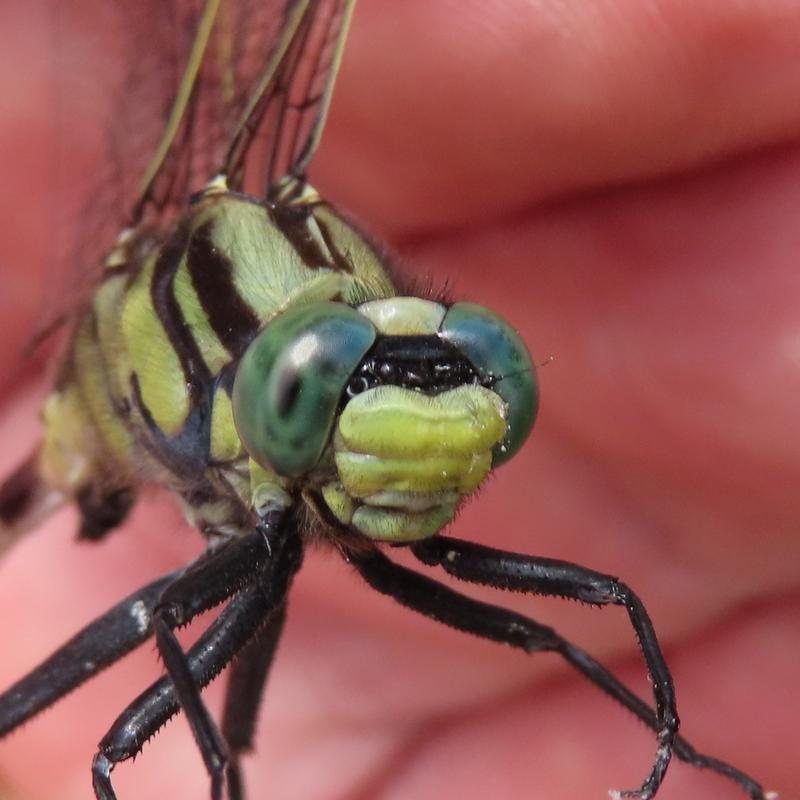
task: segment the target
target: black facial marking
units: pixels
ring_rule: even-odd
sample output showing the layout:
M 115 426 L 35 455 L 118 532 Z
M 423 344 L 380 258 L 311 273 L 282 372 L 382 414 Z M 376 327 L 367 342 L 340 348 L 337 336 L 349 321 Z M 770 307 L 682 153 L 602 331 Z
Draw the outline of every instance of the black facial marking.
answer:
M 369 389 L 384 385 L 395 385 L 429 395 L 436 395 L 463 385 L 477 384 L 491 388 L 495 380 L 490 376 L 481 376 L 465 356 L 451 344 L 435 335 L 415 335 L 411 336 L 379 336 L 348 382 L 343 397 L 344 401 Z

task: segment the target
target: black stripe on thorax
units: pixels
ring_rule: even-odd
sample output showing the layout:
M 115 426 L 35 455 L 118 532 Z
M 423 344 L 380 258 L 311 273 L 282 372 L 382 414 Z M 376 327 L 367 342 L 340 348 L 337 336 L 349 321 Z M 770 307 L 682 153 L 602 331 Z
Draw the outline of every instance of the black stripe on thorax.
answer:
M 311 208 L 307 205 L 287 205 L 279 204 L 270 207 L 272 218 L 276 225 L 298 254 L 307 268 L 316 269 L 323 267 L 336 269 L 352 274 L 352 265 L 345 259 L 339 258 L 328 239 L 323 230 L 323 238 L 333 258 L 333 264 L 327 253 L 320 247 L 319 242 L 310 234 L 308 222 L 312 212 Z M 321 224 L 315 220 L 321 229 Z
M 261 327 L 260 319 L 238 292 L 233 280 L 233 265 L 228 257 L 216 247 L 212 238 L 214 222 L 208 221 L 194 231 L 190 241 L 187 256 L 188 271 L 199 300 L 212 328 L 222 344 L 233 357 L 239 356 Z
M 211 386 L 213 377 L 204 359 L 190 327 L 186 322 L 174 293 L 174 280 L 191 233 L 190 220 L 186 218 L 163 246 L 156 262 L 151 285 L 151 298 L 155 312 L 165 331 L 169 340 L 179 359 L 189 391 L 190 401 L 193 407 L 209 403 Z
M 140 433 L 136 436 L 137 443 L 157 461 L 163 465 L 177 478 L 197 487 L 210 489 L 204 474 L 209 461 L 210 443 L 211 411 L 210 404 L 197 405 L 192 408 L 179 433 L 174 437 L 168 437 L 155 421 L 149 409 L 144 403 L 137 375 L 132 375 L 131 380 L 131 395 L 133 404 L 139 413 L 149 435 L 149 439 Z

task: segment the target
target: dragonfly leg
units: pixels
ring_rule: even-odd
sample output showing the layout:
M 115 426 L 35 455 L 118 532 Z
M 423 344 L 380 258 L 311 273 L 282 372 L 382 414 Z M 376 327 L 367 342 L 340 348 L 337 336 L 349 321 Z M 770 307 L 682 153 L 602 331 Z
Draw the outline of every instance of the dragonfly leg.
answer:
M 288 587 L 302 560 L 302 541 L 295 530 L 283 539 L 272 541 L 272 558 L 265 562 L 257 579 L 239 591 L 195 644 L 185 653 L 174 650 L 168 638 L 164 651 L 159 645 L 169 673 L 154 683 L 124 710 L 100 743 L 92 768 L 95 796 L 100 800 L 116 800 L 109 775 L 115 765 L 136 755 L 146 740 L 181 708 L 185 712 L 212 780 L 212 798 L 221 797 L 227 760 L 227 748 L 223 738 L 200 698 L 199 691 L 215 678 L 265 624 L 269 630 L 273 627 L 272 616 L 282 617 Z
M 132 508 L 135 501 L 135 493 L 131 487 L 123 487 L 112 490 L 99 491 L 96 487 L 89 485 L 79 492 L 75 498 L 80 514 L 80 523 L 78 533 L 78 539 L 96 541 L 102 539 L 106 534 L 123 523 Z
M 228 800 L 241 800 L 244 796 L 239 756 L 252 750 L 257 719 L 263 693 L 285 619 L 286 605 L 278 608 L 271 614 L 267 623 L 245 647 L 235 662 L 231 665 L 222 719 L 222 734 L 228 748 Z
M 199 749 L 207 771 L 211 778 L 211 800 L 221 800 L 226 767 L 228 760 L 226 746 L 216 725 L 200 696 L 200 692 L 185 654 L 173 630 L 177 625 L 175 619 L 181 618 L 173 613 L 175 606 L 159 606 L 154 616 L 154 625 L 158 649 L 174 688 L 177 699 L 186 716 Z M 168 611 L 161 611 L 167 607 Z
M 88 625 L 32 671 L 0 695 L 0 737 L 4 736 L 124 656 L 152 635 L 151 617 L 153 609 L 165 587 L 175 580 L 179 573 L 175 572 L 164 576 L 141 588 Z
M 245 583 L 252 581 L 269 555 L 269 534 L 260 529 L 247 536 L 234 540 L 212 553 L 205 554 L 186 570 L 171 573 L 156 580 L 135 592 L 83 629 L 31 672 L 0 695 L 0 738 L 13 730 L 118 660 L 153 635 L 153 613 L 169 587 L 175 584 L 182 574 L 199 576 L 201 586 L 186 612 L 190 618 L 224 600 Z
M 187 624 L 198 614 L 225 600 L 240 588 L 242 579 L 250 578 L 259 565 L 270 572 L 272 549 L 281 549 L 285 535 L 283 520 L 286 509 L 276 507 L 261 520 L 258 529 L 241 541 L 248 543 L 242 547 L 236 539 L 195 565 L 165 589 L 153 614 L 153 626 L 159 651 L 167 673 L 174 686 L 178 700 L 186 716 L 212 782 L 211 800 L 221 798 L 228 756 L 226 744 L 201 698 L 199 689 L 189 667 L 186 656 L 175 634 L 176 629 Z
M 640 645 L 652 681 L 656 707 L 658 748 L 651 772 L 638 790 L 622 793 L 622 797 L 651 798 L 661 784 L 671 758 L 679 725 L 673 682 L 650 619 L 641 601 L 625 584 L 615 578 L 566 562 L 505 552 L 446 537 L 433 537 L 411 548 L 415 556 L 429 566 L 441 566 L 449 575 L 471 582 L 503 589 L 541 595 L 565 597 L 595 605 L 616 604 L 625 608 Z
M 378 591 L 392 597 L 405 606 L 446 625 L 480 637 L 519 648 L 528 653 L 549 651 L 558 653 L 572 666 L 615 700 L 627 708 L 652 729 L 658 731 L 662 723 L 649 706 L 583 650 L 570 643 L 551 628 L 515 612 L 469 598 L 430 578 L 393 562 L 377 550 L 367 552 L 347 550 L 347 557 L 369 584 Z M 674 752 L 677 757 L 696 766 L 708 768 L 727 776 L 742 786 L 753 800 L 767 800 L 763 788 L 748 776 L 725 763 L 699 753 L 681 735 L 674 738 Z M 641 789 L 618 796 L 652 797 L 658 786 L 648 796 L 646 783 Z M 503 554 L 493 551 L 498 555 L 514 558 L 513 554 Z M 417 543 L 412 549 L 425 552 Z M 432 553 L 427 551 L 426 558 L 432 561 Z M 453 541 L 436 536 L 449 544 Z M 447 557 L 450 547 L 442 555 Z M 485 556 L 487 548 L 481 548 Z

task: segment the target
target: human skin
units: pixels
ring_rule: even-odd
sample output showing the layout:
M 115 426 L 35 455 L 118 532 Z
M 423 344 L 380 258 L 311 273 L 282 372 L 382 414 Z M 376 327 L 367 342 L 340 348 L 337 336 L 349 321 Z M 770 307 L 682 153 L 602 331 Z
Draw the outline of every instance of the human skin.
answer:
M 732 762 L 790 800 L 800 796 L 796 733 L 800 550 L 800 436 L 796 408 L 800 379 L 800 278 L 798 274 L 800 186 L 800 7 L 797 3 L 573 2 L 440 2 L 366 0 L 358 6 L 331 118 L 313 175 L 321 190 L 396 248 L 413 273 L 502 312 L 518 328 L 541 364 L 542 407 L 536 429 L 525 448 L 462 513 L 450 533 L 486 544 L 573 561 L 623 577 L 647 604 L 674 674 L 684 735 L 699 749 Z M 460 797 L 583 800 L 639 785 L 656 749 L 653 736 L 553 656 L 528 656 L 439 628 L 371 592 L 331 551 L 309 554 L 291 596 L 289 622 L 268 689 L 256 756 L 245 761 L 252 796 L 304 800 Z M 72 543 L 73 516 L 62 515 L 14 548 L 0 566 L 0 685 L 10 684 L 93 616 L 150 579 L 190 560 L 203 547 L 166 499 L 146 498 L 124 529 L 97 546 Z M 0 744 L 0 798 L 88 797 L 89 763 L 97 742 L 123 706 L 160 672 L 154 650 L 147 646 Z M 14 332 L 29 324 L 37 275 L 29 250 L 3 254 L 3 283 L 19 293 L 2 311 L 6 399 L 0 424 L 5 470 L 36 441 L 32 396 L 42 377 L 21 367 Z M 509 605 L 561 629 L 649 699 L 641 658 L 623 612 L 477 590 L 474 595 Z M 120 797 L 206 797 L 207 779 L 184 721 L 167 726 L 136 761 L 113 772 Z M 658 798 L 733 799 L 745 796 L 725 780 L 674 764 Z M 20 220 L 53 202 L 23 159 L 37 145 L 34 108 L 12 158 L 29 195 L 15 195 Z M 14 80 L 34 84 L 37 74 L 23 70 Z M 215 710 L 221 696 L 219 684 L 207 693 Z

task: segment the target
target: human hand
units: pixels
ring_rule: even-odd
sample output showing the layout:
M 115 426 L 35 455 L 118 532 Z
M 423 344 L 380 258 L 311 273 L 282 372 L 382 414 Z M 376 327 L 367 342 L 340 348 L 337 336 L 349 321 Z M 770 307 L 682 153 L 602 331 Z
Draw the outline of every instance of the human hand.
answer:
M 415 271 L 502 312 L 518 327 L 539 361 L 556 356 L 540 373 L 543 401 L 537 428 L 524 449 L 458 519 L 453 534 L 487 544 L 575 561 L 625 578 L 647 603 L 675 676 L 684 735 L 700 749 L 730 761 L 792 800 L 800 784 L 793 756 L 800 536 L 794 488 L 800 464 L 796 418 L 798 286 L 795 265 L 800 156 L 797 150 L 800 17 L 793 4 L 614 4 L 613 9 L 474 3 L 405 4 L 402 16 L 387 3 L 360 4 L 315 176 L 319 188 L 396 245 Z M 252 794 L 281 798 L 602 797 L 605 789 L 635 787 L 649 768 L 655 739 L 551 656 L 527 657 L 438 628 L 379 598 L 329 554 L 309 558 L 292 596 L 288 628 L 268 689 L 257 755 L 245 764 Z M 140 584 L 190 558 L 199 546 L 163 502 L 138 511 L 131 525 L 98 547 L 72 545 L 65 518 L 17 548 L 3 564 L 0 588 L 4 640 L 3 683 L 10 683 L 93 615 Z M 0 745 L 3 774 L 21 797 L 87 797 L 93 748 L 120 709 L 159 672 L 148 647 Z M 474 591 L 554 625 L 610 666 L 649 700 L 643 667 L 623 613 Z M 171 724 L 136 762 L 114 772 L 120 796 L 204 797 L 208 784 L 185 724 Z M 739 798 L 736 787 L 674 764 L 658 798 Z M 32 440 L 21 424 L 5 431 Z

